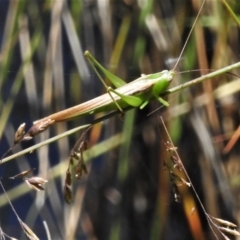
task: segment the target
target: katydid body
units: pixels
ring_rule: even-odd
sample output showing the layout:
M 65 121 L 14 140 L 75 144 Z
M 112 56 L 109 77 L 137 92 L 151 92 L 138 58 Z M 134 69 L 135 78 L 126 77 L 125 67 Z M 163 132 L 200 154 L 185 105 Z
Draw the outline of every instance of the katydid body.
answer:
M 167 90 L 168 87 L 173 78 L 174 72 L 165 70 L 161 72 L 154 74 L 144 75 L 137 79 L 114 90 L 111 94 L 118 105 L 123 109 L 129 106 L 143 108 L 149 101 L 153 97 L 157 98 L 160 102 L 165 103 L 165 101 L 158 96 L 162 93 Z M 109 93 L 107 93 L 86 102 L 53 114 L 41 119 L 34 122 L 34 125 L 46 121 L 50 119 L 55 122 L 67 121 L 72 119 L 72 118 L 84 116 L 91 114 L 108 111 L 117 110 L 116 104 L 115 103 L 110 96 Z
M 111 73 L 105 69 L 94 59 L 94 63 L 99 67 L 101 71 L 108 75 L 115 86 L 118 85 L 122 85 L 114 90 L 114 89 L 107 87 L 108 93 L 102 95 L 86 102 L 75 106 L 50 115 L 42 119 L 35 121 L 33 126 L 29 130 L 24 137 L 24 141 L 32 138 L 32 137 L 45 130 L 51 125 L 56 122 L 68 121 L 74 118 L 102 112 L 117 110 L 121 110 L 129 106 L 133 107 L 137 107 L 141 108 L 145 107 L 152 98 L 156 98 L 158 101 L 168 107 L 168 103 L 159 96 L 165 92 L 168 88 L 172 80 L 174 75 L 174 71 L 169 71 L 165 70 L 161 72 L 147 75 L 143 75 L 139 78 L 127 84 L 125 82 L 114 75 L 115 79 L 119 80 L 116 85 L 112 79 L 112 73 Z

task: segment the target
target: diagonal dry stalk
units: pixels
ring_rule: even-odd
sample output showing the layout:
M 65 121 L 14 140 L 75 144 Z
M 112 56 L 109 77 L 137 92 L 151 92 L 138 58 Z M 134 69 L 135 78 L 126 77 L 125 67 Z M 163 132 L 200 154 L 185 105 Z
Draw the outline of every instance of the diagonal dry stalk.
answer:
M 181 197 L 177 189 L 178 189 L 177 182 L 181 182 L 180 186 L 181 188 L 181 184 L 185 184 L 186 185 L 193 190 L 194 194 L 196 197 L 203 211 L 208 222 L 208 224 L 210 228 L 216 239 L 219 239 L 218 235 L 215 231 L 217 230 L 222 236 L 225 240 L 226 240 L 230 239 L 224 234 L 227 233 L 234 236 L 240 236 L 240 232 L 236 231 L 237 225 L 229 221 L 223 219 L 217 218 L 214 217 L 207 213 L 206 209 L 200 198 L 184 165 L 178 153 L 177 149 L 174 145 L 168 131 L 166 126 L 162 117 L 160 117 L 163 126 L 168 138 L 167 144 L 167 151 L 171 153 L 170 154 L 172 160 L 174 164 L 173 168 L 178 168 L 179 172 L 183 171 L 187 180 L 187 181 L 177 175 L 178 174 L 173 173 L 171 167 L 166 166 L 170 174 L 170 178 L 174 185 L 174 189 L 175 201 L 180 202 Z

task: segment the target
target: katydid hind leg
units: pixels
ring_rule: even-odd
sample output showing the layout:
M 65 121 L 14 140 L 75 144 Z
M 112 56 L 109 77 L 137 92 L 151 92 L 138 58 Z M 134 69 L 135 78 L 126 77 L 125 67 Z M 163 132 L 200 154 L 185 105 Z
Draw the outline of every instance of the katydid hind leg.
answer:
M 134 96 L 129 96 L 122 94 L 121 94 L 115 90 L 110 87 L 108 89 L 109 94 L 111 92 L 112 92 L 119 96 L 121 99 L 129 105 L 133 107 L 137 107 L 141 106 L 142 102 L 143 102 L 141 98 Z
M 95 72 L 103 84 L 106 89 L 107 93 L 108 93 L 112 100 L 115 104 L 118 110 L 122 113 L 123 113 L 123 111 L 119 104 L 116 101 L 112 95 L 111 92 L 113 92 L 116 94 L 127 103 L 132 106 L 135 107 L 135 106 L 138 102 L 138 99 L 134 99 L 133 97 L 130 97 L 120 94 L 107 85 L 98 70 L 98 69 L 107 77 L 116 88 L 120 87 L 126 84 L 125 81 L 124 81 L 106 69 L 93 57 L 89 51 L 86 51 L 85 53 L 85 57 L 86 57 L 93 68 Z
M 93 57 L 89 51 L 86 51 L 84 55 L 88 60 L 91 65 L 98 76 L 100 75 L 98 71 L 95 67 L 96 66 L 111 82 L 116 88 L 118 88 L 125 85 L 126 83 L 126 82 L 109 71 L 105 68 Z M 104 81 L 103 83 L 106 88 L 106 85 Z

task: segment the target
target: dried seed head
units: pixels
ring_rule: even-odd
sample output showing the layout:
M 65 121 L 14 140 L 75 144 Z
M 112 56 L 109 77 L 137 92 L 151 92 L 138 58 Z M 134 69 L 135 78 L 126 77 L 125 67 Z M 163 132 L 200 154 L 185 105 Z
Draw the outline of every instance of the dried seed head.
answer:
M 73 165 L 73 158 L 69 158 L 69 164 L 72 165 Z
M 83 170 L 81 165 L 82 165 L 79 161 L 76 167 L 76 171 L 75 175 L 79 180 L 81 178 L 83 174 Z
M 26 124 L 24 123 L 22 123 L 18 128 L 15 134 L 14 140 L 14 144 L 15 144 L 19 143 L 22 139 L 24 135 L 25 131 Z
M 24 232 L 24 233 L 29 240 L 39 240 L 39 239 L 35 234 L 28 226 L 28 225 L 24 223 L 24 222 L 19 219 L 19 221 Z
M 83 161 L 82 164 L 82 169 L 85 174 L 88 174 L 88 171 L 85 163 Z
M 217 222 L 228 227 L 236 228 L 237 226 L 237 225 L 233 223 L 226 220 L 220 219 L 221 218 L 216 218 L 208 214 L 208 216 Z
M 180 159 L 178 157 L 171 155 L 171 159 L 174 164 L 174 168 L 177 167 L 179 171 L 180 171 L 184 170 L 182 168 L 182 163 Z
M 178 187 L 174 184 L 173 185 L 173 190 L 172 188 L 173 192 L 175 201 L 179 203 L 181 202 L 181 197 L 179 193 Z
M 51 125 L 55 122 L 55 120 L 49 119 L 45 120 L 39 122 L 31 127 L 28 132 L 27 132 L 23 138 L 23 140 L 29 140 L 31 139 L 38 134 L 44 131 Z
M 72 177 L 70 172 L 69 169 L 66 173 L 66 175 L 65 184 L 69 185 L 70 187 L 72 183 Z
M 174 146 L 172 147 L 170 147 L 169 146 L 168 151 L 172 151 L 173 152 L 177 151 L 178 148 Z
M 88 142 L 87 141 L 83 141 L 80 143 L 79 150 L 81 152 L 82 152 L 88 149 Z
M 240 236 L 240 234 L 236 229 L 232 229 L 224 227 L 219 227 L 218 225 L 218 229 L 222 230 L 222 231 L 226 232 L 235 236 Z
M 75 151 L 71 151 L 70 156 L 70 157 L 73 161 L 75 159 L 79 159 L 80 155 L 80 154 Z
M 46 180 L 40 177 L 33 177 L 29 178 L 26 178 L 25 181 L 29 187 L 33 189 L 38 191 L 43 190 L 45 189 L 41 186 L 47 182 L 49 181 L 47 180 Z
M 66 184 L 64 186 L 64 198 L 66 203 L 70 204 L 71 200 L 72 200 L 72 191 L 70 186 Z
M 79 160 L 76 167 L 76 172 L 75 176 L 79 179 L 82 177 L 83 173 L 87 174 L 88 172 L 85 164 L 82 159 L 79 159 Z
M 27 170 L 20 173 L 14 176 L 8 178 L 11 179 L 22 178 L 26 176 L 34 170 L 35 169 L 29 169 L 31 170 Z
M 171 166 L 168 166 L 170 165 L 166 163 L 168 162 L 164 161 L 163 164 L 163 170 L 166 171 L 170 172 L 171 170 Z
M 175 182 L 173 183 L 177 186 L 182 186 L 182 184 L 184 184 L 188 186 L 189 188 L 191 185 L 191 184 L 181 177 L 171 171 L 169 172 L 170 174 L 170 178 L 172 182 Z

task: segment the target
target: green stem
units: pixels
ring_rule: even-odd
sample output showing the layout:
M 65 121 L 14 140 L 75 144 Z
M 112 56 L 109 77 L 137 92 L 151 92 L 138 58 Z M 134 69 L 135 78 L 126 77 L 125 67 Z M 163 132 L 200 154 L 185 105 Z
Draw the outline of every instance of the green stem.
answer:
M 215 71 L 211 73 L 207 74 L 193 80 L 183 84 L 177 86 L 167 90 L 165 93 L 162 93 L 165 95 L 173 93 L 181 90 L 188 87 L 195 85 L 211 78 L 217 77 L 219 75 L 232 71 L 232 70 L 240 67 L 240 62 L 233 64 L 223 68 Z

